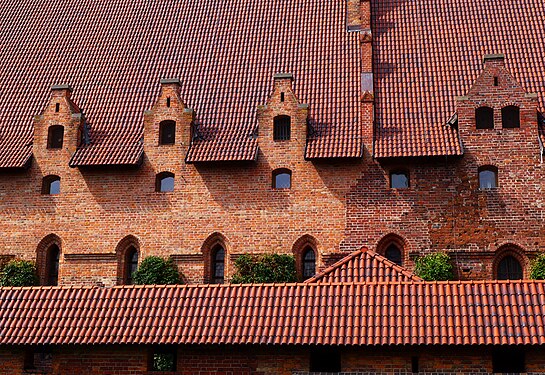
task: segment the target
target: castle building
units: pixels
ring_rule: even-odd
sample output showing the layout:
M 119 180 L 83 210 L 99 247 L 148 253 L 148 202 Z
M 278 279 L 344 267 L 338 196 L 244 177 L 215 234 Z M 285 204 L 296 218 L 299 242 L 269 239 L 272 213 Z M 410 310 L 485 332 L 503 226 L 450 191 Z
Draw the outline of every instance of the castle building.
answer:
M 36 261 L 41 285 L 60 288 L 0 290 L 0 315 L 20 330 L 0 326 L 0 373 L 147 373 L 155 349 L 173 354 L 182 373 L 290 374 L 329 370 L 355 373 L 430 372 L 544 372 L 543 285 L 536 281 L 501 281 L 529 279 L 529 262 L 545 249 L 543 215 L 545 116 L 545 7 L 540 0 L 502 1 L 476 0 L 244 0 L 116 1 L 32 0 L 0 3 L 0 264 L 16 258 Z M 228 284 L 240 254 L 294 254 L 300 284 L 270 286 L 198 286 L 193 284 Z M 132 287 L 131 273 L 150 254 L 172 259 L 189 287 Z M 412 274 L 418 256 L 445 251 L 453 261 L 458 282 L 429 284 Z M 356 316 L 395 316 L 386 312 L 350 310 L 361 294 L 405 312 L 419 323 L 392 320 L 356 322 Z M 282 309 L 294 305 L 295 311 L 272 311 L 260 293 L 278 294 Z M 366 324 L 378 330 L 373 338 L 357 330 L 338 332 L 344 326 Z M 145 301 L 153 305 L 156 321 L 124 320 L 127 314 L 151 314 Z M 212 324 L 205 319 L 219 312 L 242 319 Z M 418 310 L 426 303 L 415 298 L 428 292 L 439 310 Z M 200 333 L 168 332 L 170 326 L 191 325 Z M 58 311 L 53 329 L 39 311 Z M 238 327 L 240 332 L 206 331 L 216 325 Z M 277 335 L 269 330 L 284 323 L 294 331 Z M 344 310 L 325 312 L 318 307 L 337 302 Z M 131 325 L 146 332 L 120 333 L 119 327 Z M 209 307 L 186 311 L 194 298 Z M 105 315 L 90 316 L 94 298 Z M 256 299 L 246 313 L 240 296 Z M 461 331 L 425 330 L 459 324 Z M 287 318 L 305 312 L 311 320 L 303 322 Z M 440 310 L 454 320 L 445 324 L 436 316 Z M 465 309 L 482 298 L 482 311 Z M 508 312 L 501 305 L 518 295 Z M 324 358 L 340 365 L 328 367 L 319 362 Z M 67 304 L 82 314 L 73 319 Z M 336 295 L 345 299 L 333 302 L 325 297 Z M 108 331 L 92 330 L 91 321 Z M 172 320 L 181 313 L 187 320 Z

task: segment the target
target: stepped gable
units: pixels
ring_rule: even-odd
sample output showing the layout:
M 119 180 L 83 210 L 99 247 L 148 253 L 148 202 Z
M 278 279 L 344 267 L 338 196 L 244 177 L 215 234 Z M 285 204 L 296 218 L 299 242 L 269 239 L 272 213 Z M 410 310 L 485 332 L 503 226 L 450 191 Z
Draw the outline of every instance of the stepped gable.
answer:
M 399 282 L 422 281 L 422 279 L 413 274 L 406 269 L 390 261 L 386 258 L 366 248 L 354 252 L 324 270 L 313 277 L 306 280 L 305 283 L 327 283 L 350 282 L 358 283 L 371 282 Z
M 264 105 L 272 89 L 274 73 L 291 72 L 295 80 L 295 93 L 301 103 L 309 103 L 309 121 L 313 132 L 306 145 L 306 158 L 358 157 L 362 155 L 361 131 L 358 125 L 361 64 L 359 34 L 347 31 L 345 2 L 317 0 L 256 1 L 187 0 L 179 2 L 145 2 L 134 0 L 101 2 L 86 0 L 32 0 L 25 2 L 3 2 L 0 6 L 2 57 L 0 61 L 0 167 L 20 167 L 31 157 L 32 117 L 39 115 L 47 102 L 52 85 L 67 84 L 73 87 L 73 100 L 81 107 L 90 128 L 90 144 L 80 146 L 71 159 L 70 166 L 83 166 L 140 163 L 143 151 L 142 142 L 145 110 L 149 110 L 158 96 L 161 78 L 180 78 L 180 97 L 195 113 L 196 136 L 187 156 L 187 162 L 231 160 L 255 160 L 258 147 L 256 134 L 258 105 Z
M 0 345 L 173 344 L 374 345 L 545 345 L 545 281 L 470 281 L 463 282 L 357 283 L 228 285 L 126 286 L 109 288 L 89 287 L 0 288 Z
M 506 67 L 528 93 L 538 93 L 539 111 L 545 114 L 545 44 L 542 39 L 545 34 L 545 9 L 542 0 L 504 1 L 472 0 L 453 1 L 445 0 L 419 1 L 393 0 L 372 0 L 372 11 L 376 120 L 374 155 L 379 158 L 417 156 L 458 155 L 463 153 L 456 129 L 446 124 L 456 111 L 455 97 L 465 95 L 483 70 L 483 56 L 490 54 L 504 54 Z M 543 127 L 539 131 L 543 141 Z

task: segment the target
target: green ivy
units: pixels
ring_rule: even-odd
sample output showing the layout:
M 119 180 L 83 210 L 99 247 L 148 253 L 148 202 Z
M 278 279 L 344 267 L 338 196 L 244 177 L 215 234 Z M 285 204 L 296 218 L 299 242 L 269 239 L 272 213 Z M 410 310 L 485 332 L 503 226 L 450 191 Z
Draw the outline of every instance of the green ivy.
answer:
M 530 266 L 530 278 L 536 280 L 545 280 L 545 253 L 540 253 L 536 258 L 531 261 Z
M 454 270 L 449 256 L 444 253 L 433 253 L 416 259 L 415 274 L 426 281 L 439 281 L 454 280 Z
M 18 287 L 39 285 L 38 275 L 37 277 L 36 267 L 34 263 L 30 261 L 20 260 L 12 260 L 6 264 L 1 273 L 0 282 L 1 286 L 14 286 Z
M 180 283 L 180 276 L 177 267 L 171 259 L 167 260 L 157 256 L 147 256 L 141 263 L 137 270 L 132 275 L 135 284 L 141 285 L 160 284 L 158 285 L 171 284 L 176 284 Z
M 296 272 L 295 259 L 293 255 L 277 254 L 270 254 L 255 256 L 245 254 L 238 257 L 235 262 L 236 272 L 231 281 L 233 283 L 268 283 L 295 282 L 297 279 Z

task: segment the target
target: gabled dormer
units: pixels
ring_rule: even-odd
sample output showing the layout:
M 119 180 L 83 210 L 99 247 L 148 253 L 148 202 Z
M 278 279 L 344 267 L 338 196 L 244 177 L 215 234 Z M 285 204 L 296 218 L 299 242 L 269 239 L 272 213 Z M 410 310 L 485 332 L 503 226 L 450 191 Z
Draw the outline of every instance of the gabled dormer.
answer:
M 52 87 L 50 99 L 43 112 L 34 118 L 34 130 L 33 153 L 38 156 L 43 156 L 51 160 L 57 160 L 61 155 L 69 157 L 72 155 L 85 137 L 84 120 L 82 112 L 75 102 L 71 99 L 72 89 L 69 85 L 57 85 Z

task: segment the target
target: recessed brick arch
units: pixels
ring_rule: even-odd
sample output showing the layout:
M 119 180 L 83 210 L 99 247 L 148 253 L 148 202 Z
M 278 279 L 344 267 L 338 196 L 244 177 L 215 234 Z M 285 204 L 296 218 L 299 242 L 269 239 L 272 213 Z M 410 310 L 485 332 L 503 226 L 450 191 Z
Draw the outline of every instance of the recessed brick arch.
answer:
M 315 254 L 316 264 L 316 272 L 318 272 L 318 264 L 320 264 L 320 258 L 319 243 L 316 238 L 309 234 L 305 234 L 295 241 L 292 247 L 292 252 L 295 258 L 296 263 L 297 275 L 298 280 L 303 280 L 303 258 L 305 254 L 308 247 L 312 248 Z
M 141 246 L 140 242 L 138 238 L 132 235 L 128 235 L 121 239 L 115 249 L 117 264 L 117 284 L 122 286 L 125 282 L 126 278 L 126 266 L 128 251 L 133 248 L 137 250 L 140 259 L 141 253 Z
M 491 279 L 497 279 L 498 271 L 498 267 L 501 261 L 507 256 L 511 256 L 517 260 L 520 264 L 522 268 L 523 274 L 523 279 L 528 279 L 528 266 L 529 262 L 528 258 L 525 254 L 524 250 L 521 246 L 511 243 L 506 244 L 502 245 L 496 250 L 494 260 L 492 266 L 492 272 Z
M 213 251 L 218 245 L 222 246 L 225 252 L 225 262 L 224 266 L 225 274 L 225 279 L 227 279 L 229 266 L 229 261 L 230 245 L 228 239 L 222 234 L 218 232 L 213 232 L 215 233 L 210 234 L 204 242 L 201 248 L 201 252 L 203 253 L 204 263 L 204 271 L 203 278 L 205 283 L 210 283 L 212 278 L 212 268 L 211 270 L 212 262 Z
M 392 245 L 394 245 L 400 250 L 402 263 L 403 264 L 405 263 L 408 252 L 408 244 L 406 240 L 401 236 L 395 233 L 391 233 L 384 236 L 377 244 L 376 248 L 376 252 L 381 255 L 386 257 L 386 252 L 388 248 Z
M 52 233 L 44 237 L 38 244 L 36 250 L 36 266 L 40 283 L 40 285 L 45 285 L 47 280 L 47 254 L 52 245 L 56 245 L 59 249 L 61 255 L 63 250 L 62 247 L 62 242 L 61 238 L 57 235 Z

